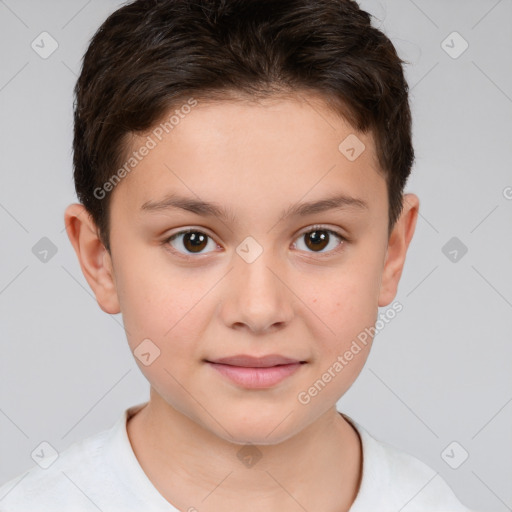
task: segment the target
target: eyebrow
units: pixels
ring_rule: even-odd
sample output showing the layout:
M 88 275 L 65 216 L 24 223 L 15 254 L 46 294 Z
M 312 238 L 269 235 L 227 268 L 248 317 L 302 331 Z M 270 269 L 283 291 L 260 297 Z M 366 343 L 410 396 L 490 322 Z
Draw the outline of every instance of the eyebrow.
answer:
M 219 204 L 182 196 L 175 194 L 171 194 L 158 201 L 147 201 L 141 207 L 141 211 L 146 212 L 157 212 L 170 209 L 180 209 L 194 213 L 201 216 L 210 217 L 216 217 L 224 221 L 229 222 L 236 223 L 236 217 L 232 211 L 223 207 Z M 279 217 L 279 221 L 292 217 L 302 217 L 331 210 L 335 210 L 352 209 L 356 211 L 368 210 L 368 204 L 361 199 L 343 194 L 337 194 L 337 195 L 314 201 L 296 204 L 283 211 Z

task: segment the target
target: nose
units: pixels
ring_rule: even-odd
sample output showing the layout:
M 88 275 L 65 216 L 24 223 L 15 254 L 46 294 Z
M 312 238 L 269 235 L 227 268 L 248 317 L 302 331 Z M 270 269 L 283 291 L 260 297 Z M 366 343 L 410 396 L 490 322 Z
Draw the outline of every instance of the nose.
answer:
M 241 330 L 246 329 L 254 333 L 268 333 L 284 327 L 288 325 L 293 315 L 293 302 L 294 295 L 286 283 L 286 273 L 270 252 L 264 250 L 254 261 L 246 260 L 237 254 L 234 255 L 234 267 L 227 277 L 224 285 L 221 315 L 225 323 L 228 327 Z

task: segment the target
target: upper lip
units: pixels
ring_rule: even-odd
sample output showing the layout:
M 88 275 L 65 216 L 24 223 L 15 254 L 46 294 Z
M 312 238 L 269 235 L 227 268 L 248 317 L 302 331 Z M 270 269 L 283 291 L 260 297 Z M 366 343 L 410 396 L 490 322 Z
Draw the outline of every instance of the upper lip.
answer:
M 271 354 L 260 357 L 256 357 L 248 355 L 239 355 L 212 360 L 208 360 L 208 362 L 243 367 L 270 367 L 278 365 L 295 364 L 305 362 L 297 359 L 290 358 L 275 354 Z

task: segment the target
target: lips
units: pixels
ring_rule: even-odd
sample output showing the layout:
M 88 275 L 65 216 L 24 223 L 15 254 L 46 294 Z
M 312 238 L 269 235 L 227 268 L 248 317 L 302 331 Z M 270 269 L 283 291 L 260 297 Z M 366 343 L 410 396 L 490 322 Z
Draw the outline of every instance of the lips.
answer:
M 273 387 L 297 372 L 306 361 L 286 357 L 279 355 L 272 354 L 261 357 L 257 357 L 246 355 L 240 355 L 222 358 L 205 362 L 232 383 L 240 387 L 248 389 L 263 389 Z
M 247 355 L 239 355 L 217 359 L 208 362 L 233 366 L 252 368 L 266 368 L 281 365 L 293 364 L 305 362 L 297 359 L 290 358 L 275 354 L 267 355 L 266 356 L 258 357 Z

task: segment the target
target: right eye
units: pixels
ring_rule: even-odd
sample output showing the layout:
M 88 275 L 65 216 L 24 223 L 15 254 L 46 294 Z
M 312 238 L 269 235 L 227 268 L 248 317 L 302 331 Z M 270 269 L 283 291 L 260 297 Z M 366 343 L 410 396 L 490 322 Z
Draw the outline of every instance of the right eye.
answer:
M 187 229 L 176 233 L 166 239 L 163 243 L 171 246 L 173 251 L 177 252 L 187 257 L 192 254 L 202 254 L 204 253 L 203 249 L 207 247 L 210 240 L 211 246 L 216 247 L 216 244 L 210 236 L 196 229 Z M 178 246 L 184 247 L 185 251 L 180 250 Z

